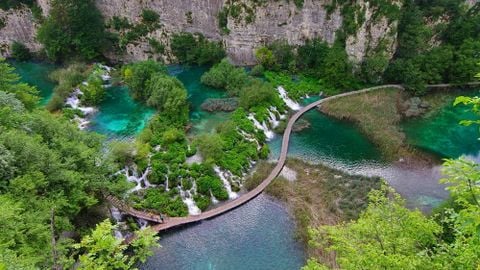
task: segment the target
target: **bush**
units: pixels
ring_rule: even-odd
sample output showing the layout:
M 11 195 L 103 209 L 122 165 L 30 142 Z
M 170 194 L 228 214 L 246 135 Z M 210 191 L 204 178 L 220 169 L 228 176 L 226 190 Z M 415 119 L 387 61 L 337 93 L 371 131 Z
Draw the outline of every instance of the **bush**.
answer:
M 227 59 L 223 59 L 220 63 L 212 67 L 209 71 L 202 75 L 201 82 L 206 85 L 216 88 L 222 89 L 226 89 L 230 95 L 234 96 L 238 94 L 243 86 L 246 85 L 249 79 L 247 74 L 243 68 L 238 68 L 231 64 Z
M 19 61 L 25 61 L 30 60 L 32 56 L 30 50 L 23 44 L 19 42 L 15 41 L 12 45 L 11 50 L 12 48 L 12 57 Z
M 143 10 L 141 15 L 143 23 L 148 24 L 154 24 L 158 22 L 160 18 L 159 14 L 156 12 L 150 9 L 145 9 Z
M 171 47 L 174 54 L 180 63 L 195 64 L 201 65 L 208 64 L 214 64 L 220 61 L 226 55 L 223 47 L 220 42 L 213 42 L 209 41 L 202 35 L 198 33 L 194 35 L 194 34 L 184 32 L 183 33 L 174 34 L 171 41 Z

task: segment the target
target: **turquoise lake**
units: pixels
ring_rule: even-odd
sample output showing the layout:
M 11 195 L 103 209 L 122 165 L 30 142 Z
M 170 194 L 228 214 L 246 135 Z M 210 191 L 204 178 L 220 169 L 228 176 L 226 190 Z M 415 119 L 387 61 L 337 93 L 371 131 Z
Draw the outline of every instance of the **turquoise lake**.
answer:
M 128 87 L 124 86 L 116 86 L 108 89 L 105 99 L 98 106 L 99 110 L 91 120 L 91 124 L 88 129 L 105 135 L 110 138 L 127 137 L 134 135 L 143 130 L 148 121 L 154 115 L 155 110 L 133 100 L 129 93 Z
M 37 87 L 41 98 L 40 105 L 44 105 L 47 104 L 53 92 L 54 86 L 55 88 L 55 83 L 48 78 L 49 73 L 56 69 L 58 66 L 49 63 L 43 62 L 26 62 L 8 61 L 14 68 L 15 66 L 16 72 L 21 76 L 21 81 Z
M 303 265 L 305 255 L 301 244 L 294 239 L 294 221 L 282 205 L 265 195 L 261 195 L 245 205 L 219 217 L 162 234 L 160 243 L 163 247 L 140 268 L 145 269 L 298 269 Z M 406 168 L 383 161 L 378 150 L 361 132 L 350 123 L 333 119 L 322 114 L 314 109 L 302 117 L 311 123 L 311 127 L 292 135 L 288 156 L 300 158 L 313 163 L 322 163 L 355 174 L 383 176 L 400 193 L 406 198 L 410 206 L 427 211 L 439 203 L 449 195 L 437 180 L 441 177 L 439 166 L 424 168 Z M 464 127 L 457 124 L 460 120 L 476 117 L 465 108 L 448 106 L 429 118 L 410 121 L 402 125 L 411 144 L 444 157 L 457 157 L 463 154 L 476 157 L 480 151 L 478 129 L 474 127 Z M 132 136 L 142 130 L 154 111 L 132 100 L 126 87 L 113 87 L 108 90 L 108 95 L 99 107 L 99 111 L 92 120 L 91 130 L 116 138 Z M 218 124 L 228 119 L 229 113 L 210 113 L 202 111 L 200 107 L 205 99 L 224 97 L 226 93 L 201 85 L 200 78 L 207 68 L 194 67 L 170 66 L 168 71 L 181 80 L 187 88 L 191 105 L 191 134 L 211 132 Z M 28 63 L 18 67 L 24 81 L 37 85 L 46 101 L 54 86 L 47 78 L 48 68 L 41 63 Z M 271 159 L 277 159 L 280 148 L 281 138 L 278 134 L 269 144 L 271 148 Z

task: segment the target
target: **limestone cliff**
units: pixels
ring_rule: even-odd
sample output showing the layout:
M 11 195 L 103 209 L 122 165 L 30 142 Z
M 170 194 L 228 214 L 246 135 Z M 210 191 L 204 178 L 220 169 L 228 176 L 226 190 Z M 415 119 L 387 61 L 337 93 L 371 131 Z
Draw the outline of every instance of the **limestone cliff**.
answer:
M 41 45 L 36 42 L 35 38 L 37 25 L 34 21 L 31 11 L 27 8 L 21 8 L 21 9 L 5 11 L 0 9 L 0 56 L 8 56 L 10 53 L 10 44 L 16 41 L 20 42 L 24 44 L 33 51 L 37 51 L 41 49 Z
M 140 21 L 140 15 L 143 9 L 152 9 L 160 15 L 161 27 L 126 47 L 125 53 L 118 55 L 113 52 L 108 53 L 109 58 L 126 61 L 145 59 L 153 57 L 162 58 L 169 63 L 175 60 L 169 51 L 169 45 L 171 34 L 182 31 L 193 32 L 198 32 L 210 39 L 222 41 L 225 45 L 229 57 L 237 64 L 250 65 L 255 63 L 254 51 L 257 47 L 278 39 L 285 39 L 291 44 L 302 44 L 305 40 L 318 37 L 332 44 L 335 40 L 337 31 L 342 28 L 343 18 L 339 8 L 327 11 L 327 6 L 332 0 L 305 0 L 302 7 L 297 7 L 294 2 L 285 0 L 269 1 L 251 6 L 256 1 L 248 0 L 233 1 L 253 10 L 254 16 L 249 21 L 228 17 L 228 33 L 219 28 L 218 15 L 225 6 L 232 4 L 229 0 L 96 0 L 97 6 L 108 22 L 113 16 L 125 17 L 134 23 Z M 372 15 L 375 11 L 368 2 L 358 1 L 365 11 L 365 19 L 355 34 L 347 37 L 346 44 L 346 50 L 349 56 L 357 62 L 361 62 L 367 54 L 382 43 L 390 53 L 394 52 L 396 40 L 396 26 L 398 22 L 382 18 L 372 19 Z M 36 25 L 33 20 L 31 13 L 27 8 L 13 11 L 0 11 L 0 18 L 4 18 L 6 25 L 0 29 L 0 43 L 2 47 L 1 54 L 8 55 L 8 44 L 16 40 L 24 43 L 33 50 L 39 50 L 40 46 L 35 40 L 35 33 Z M 166 51 L 161 55 L 155 55 L 152 51 L 148 41 L 150 37 L 166 45 Z M 48 14 L 50 0 L 37 0 L 37 4 L 42 8 L 44 15 Z

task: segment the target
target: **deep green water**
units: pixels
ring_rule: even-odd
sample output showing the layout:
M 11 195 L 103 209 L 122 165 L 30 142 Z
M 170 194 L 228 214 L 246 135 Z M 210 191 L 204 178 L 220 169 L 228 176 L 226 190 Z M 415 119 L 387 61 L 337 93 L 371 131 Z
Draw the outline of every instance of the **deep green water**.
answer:
M 176 76 L 185 86 L 188 92 L 190 105 L 190 120 L 192 125 L 191 134 L 208 133 L 213 132 L 216 126 L 228 119 L 230 113 L 217 112 L 219 113 L 210 113 L 202 110 L 201 105 L 207 98 L 222 98 L 227 96 L 225 91 L 212 88 L 201 84 L 200 79 L 204 72 L 208 71 L 208 67 L 187 67 L 177 65 L 169 66 L 169 74 Z
M 116 86 L 108 89 L 105 99 L 98 105 L 99 110 L 92 119 L 89 128 L 89 130 L 103 134 L 110 138 L 126 137 L 134 135 L 143 130 L 148 121 L 153 115 L 155 113 L 154 109 L 147 107 L 140 103 L 133 100 L 129 93 L 128 87 L 124 86 Z
M 14 68 L 15 66 L 16 72 L 21 76 L 21 81 L 32 85 L 36 86 L 40 93 L 41 98 L 40 105 L 44 105 L 47 104 L 53 92 L 54 86 L 55 88 L 55 83 L 49 80 L 48 76 L 51 71 L 55 70 L 58 66 L 49 63 L 43 62 L 23 62 L 11 61 L 9 62 Z
M 463 126 L 458 124 L 462 120 L 469 120 L 478 119 L 478 116 L 471 112 L 467 106 L 457 105 L 459 106 L 448 105 L 435 114 L 427 118 L 423 118 L 407 122 L 402 125 L 410 143 L 420 148 L 438 155 L 442 157 L 452 158 L 456 158 L 462 155 L 467 155 L 472 157 L 476 157 L 480 151 L 480 142 L 478 139 L 480 136 L 479 130 L 477 126 Z M 473 94 L 479 94 L 476 90 Z M 453 98 L 450 103 L 453 104 Z

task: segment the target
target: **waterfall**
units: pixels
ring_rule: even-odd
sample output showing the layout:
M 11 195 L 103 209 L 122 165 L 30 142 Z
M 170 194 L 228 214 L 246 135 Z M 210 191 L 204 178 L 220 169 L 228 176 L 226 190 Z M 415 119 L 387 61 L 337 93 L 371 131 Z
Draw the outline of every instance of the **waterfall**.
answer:
M 281 114 L 276 107 L 272 106 L 271 108 L 270 106 L 270 110 L 275 113 L 278 114 L 281 120 L 286 119 L 286 115 L 285 114 Z
M 300 104 L 299 104 L 288 97 L 286 90 L 281 86 L 280 85 L 277 89 L 278 93 L 279 91 L 280 96 L 288 107 L 292 110 L 296 111 L 301 109 L 301 108 Z
M 210 195 L 212 203 L 215 204 L 219 203 L 219 201 L 214 197 L 212 192 L 210 190 Z
M 245 132 L 245 131 L 239 129 L 238 132 L 241 134 L 244 139 L 250 142 L 255 142 L 257 146 L 257 150 L 260 150 L 261 148 L 261 146 L 257 139 L 250 134 Z
M 73 109 L 79 110 L 83 113 L 83 117 L 75 116 L 74 121 L 78 123 L 79 129 L 83 129 L 87 128 L 90 123 L 88 119 L 92 115 L 98 110 L 94 107 L 87 107 L 81 106 L 81 102 L 80 98 L 83 94 L 80 88 L 76 88 L 66 100 L 64 104 L 69 106 Z M 101 70 L 100 75 L 104 83 L 103 86 L 105 88 L 111 87 L 110 81 L 111 77 L 110 72 L 114 69 L 104 65 L 98 64 L 97 65 Z M 85 81 L 81 83 L 87 87 L 89 83 Z
M 143 219 L 138 218 L 136 219 L 138 224 L 140 228 L 141 229 L 145 229 L 148 225 L 148 221 L 147 221 Z
M 280 122 L 277 119 L 277 117 L 274 112 L 273 112 L 271 108 L 268 111 L 269 115 L 269 119 L 272 126 L 274 128 L 278 126 Z
M 231 176 L 231 173 L 223 171 L 217 166 L 216 167 L 215 165 L 214 170 L 223 182 L 228 194 L 230 200 L 231 199 L 236 199 L 238 196 L 238 194 L 232 191 L 231 185 L 225 175 L 230 176 Z
M 115 221 L 118 226 L 115 230 L 114 233 L 115 237 L 118 239 L 123 239 L 124 237 L 120 229 L 118 228 L 125 222 L 122 222 L 123 215 L 121 213 L 118 209 L 112 206 L 110 209 L 111 216 Z
M 182 189 L 180 189 L 180 194 L 183 202 L 187 205 L 188 209 L 189 215 L 198 215 L 202 212 L 201 211 L 197 206 L 191 195 L 190 191 L 185 191 Z
M 256 119 L 253 113 L 251 113 L 248 115 L 248 119 L 250 119 L 253 123 L 256 128 L 263 131 L 268 141 L 274 138 L 274 132 L 269 129 L 265 122 L 262 122 L 262 124 Z
M 145 188 L 152 187 L 156 186 L 148 181 L 147 177 L 151 170 L 149 166 L 140 176 L 136 167 L 136 166 L 131 167 L 125 166 L 126 167 L 115 174 L 121 173 L 125 173 L 124 174 L 126 177 L 128 182 L 136 183 L 135 187 L 128 191 L 129 193 L 141 190 Z M 131 175 L 130 173 L 131 170 Z

